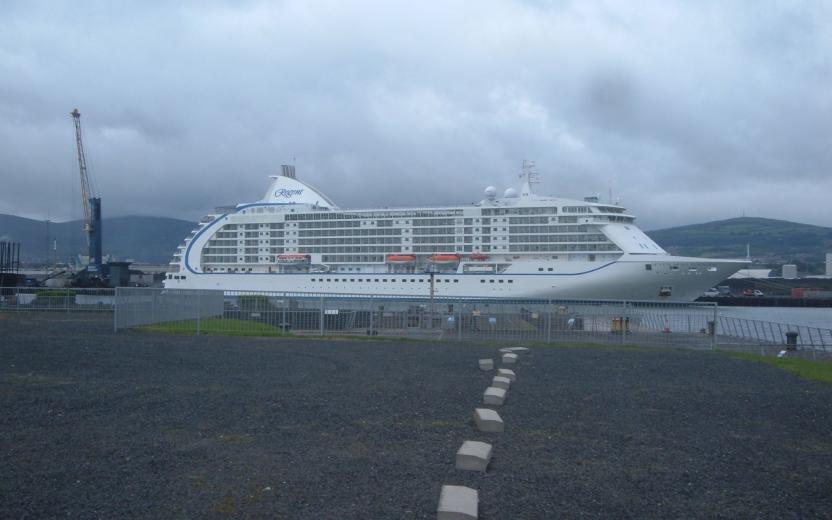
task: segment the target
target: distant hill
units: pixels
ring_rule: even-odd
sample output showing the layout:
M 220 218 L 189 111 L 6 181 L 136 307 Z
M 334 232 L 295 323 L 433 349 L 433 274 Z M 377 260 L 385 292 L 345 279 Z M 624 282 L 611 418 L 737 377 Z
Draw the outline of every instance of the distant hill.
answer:
M 823 262 L 826 252 L 832 252 L 832 228 L 797 223 L 786 221 L 762 218 L 743 217 L 725 220 L 650 231 L 646 233 L 660 245 L 671 253 L 687 256 L 720 257 L 727 258 L 746 258 L 746 244 L 750 244 L 752 258 L 774 263 L 783 262 L 793 262 L 815 264 Z
M 113 256 L 120 259 L 132 259 L 139 262 L 154 263 L 167 263 L 176 247 L 195 226 L 192 222 L 170 218 L 129 216 L 104 219 L 102 223 L 104 254 Z M 86 239 L 81 221 L 53 222 L 49 224 L 49 239 L 47 239 L 47 222 L 0 214 L 0 240 L 9 240 L 21 243 L 21 261 L 28 263 L 39 263 L 45 261 L 48 247 L 51 262 L 54 256 L 52 248 L 53 241 L 57 240 L 57 248 L 58 260 L 63 262 L 75 258 L 77 254 L 87 254 Z

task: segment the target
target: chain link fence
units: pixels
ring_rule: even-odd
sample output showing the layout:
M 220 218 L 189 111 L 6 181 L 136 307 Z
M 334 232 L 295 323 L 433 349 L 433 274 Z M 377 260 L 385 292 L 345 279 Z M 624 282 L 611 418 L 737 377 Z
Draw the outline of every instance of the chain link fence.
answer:
M 559 343 L 591 343 L 709 349 L 728 348 L 774 354 L 785 348 L 832 352 L 832 333 L 827 330 L 720 316 L 715 303 L 695 303 L 619 301 L 466 299 L 353 296 L 305 293 L 210 291 L 177 291 L 164 289 L 118 288 L 116 297 L 115 330 L 139 326 L 158 331 L 274 336 L 289 334 L 300 336 L 379 336 L 418 339 Z
M 33 288 L 5 287 L 0 289 L 0 310 L 19 312 L 20 311 L 78 312 L 112 312 L 114 308 L 115 296 L 115 289 L 109 288 L 92 288 L 88 289 L 64 288 Z

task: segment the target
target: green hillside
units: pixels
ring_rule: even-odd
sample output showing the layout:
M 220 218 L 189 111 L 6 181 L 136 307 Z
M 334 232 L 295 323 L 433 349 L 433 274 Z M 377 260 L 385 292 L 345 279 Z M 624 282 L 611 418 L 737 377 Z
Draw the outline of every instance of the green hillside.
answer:
M 741 258 L 746 257 L 746 244 L 749 244 L 752 258 L 774 263 L 779 262 L 820 263 L 824 261 L 825 253 L 832 252 L 832 228 L 797 223 L 786 221 L 762 218 L 744 217 L 652 231 L 646 233 L 669 252 L 680 255 L 710 257 Z
M 156 263 L 167 263 L 176 247 L 195 226 L 192 222 L 169 218 L 151 217 L 117 217 L 103 220 L 102 229 L 105 255 L 111 255 L 119 259 L 132 259 L 139 262 Z M 21 260 L 26 263 L 39 263 L 45 260 L 49 248 L 50 262 L 54 259 L 53 245 L 56 240 L 58 260 L 62 262 L 75 258 L 78 253 L 86 254 L 86 239 L 80 221 L 50 223 L 47 240 L 47 222 L 0 214 L 0 240 L 9 240 L 21 243 Z

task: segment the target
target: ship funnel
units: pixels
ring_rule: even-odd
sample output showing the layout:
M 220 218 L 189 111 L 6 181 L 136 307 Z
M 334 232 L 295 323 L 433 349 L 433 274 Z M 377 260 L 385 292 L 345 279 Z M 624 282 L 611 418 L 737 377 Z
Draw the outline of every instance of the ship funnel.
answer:
M 281 165 L 282 175 L 282 176 L 294 179 L 296 178 L 295 167 L 294 165 Z

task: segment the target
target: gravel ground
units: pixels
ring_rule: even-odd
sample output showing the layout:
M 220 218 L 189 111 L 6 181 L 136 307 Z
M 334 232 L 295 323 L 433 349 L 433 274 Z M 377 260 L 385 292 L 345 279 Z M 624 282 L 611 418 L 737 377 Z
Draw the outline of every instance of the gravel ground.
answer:
M 291 340 L 248 338 L 171 336 L 134 332 L 112 334 L 109 316 L 62 315 L 0 315 L 0 516 L 7 518 L 220 518 L 383 519 L 434 518 L 441 484 L 465 484 L 480 490 L 480 519 L 703 517 L 828 518 L 832 499 L 832 386 L 804 381 L 771 367 L 707 352 L 597 349 L 539 348 L 521 357 L 517 380 L 500 412 L 507 424 L 503 434 L 478 434 L 468 420 L 491 376 L 476 369 L 476 359 L 494 354 L 493 348 L 430 343 Z M 486 475 L 455 471 L 454 453 L 465 438 L 494 442 L 494 457 Z

